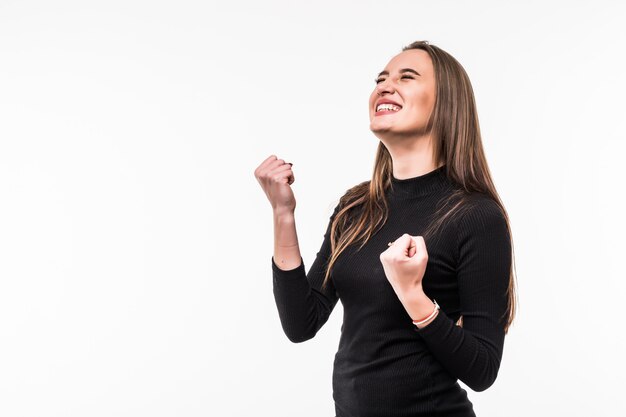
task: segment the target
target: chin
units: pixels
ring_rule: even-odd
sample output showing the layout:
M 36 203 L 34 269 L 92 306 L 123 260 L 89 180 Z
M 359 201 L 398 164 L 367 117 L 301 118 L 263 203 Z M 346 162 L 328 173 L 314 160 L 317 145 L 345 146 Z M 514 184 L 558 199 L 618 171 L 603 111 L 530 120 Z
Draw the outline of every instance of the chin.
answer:
M 388 132 L 392 131 L 393 128 L 394 130 L 394 125 L 389 123 L 381 123 L 377 121 L 376 122 L 370 123 L 370 130 L 375 133 L 378 132 Z

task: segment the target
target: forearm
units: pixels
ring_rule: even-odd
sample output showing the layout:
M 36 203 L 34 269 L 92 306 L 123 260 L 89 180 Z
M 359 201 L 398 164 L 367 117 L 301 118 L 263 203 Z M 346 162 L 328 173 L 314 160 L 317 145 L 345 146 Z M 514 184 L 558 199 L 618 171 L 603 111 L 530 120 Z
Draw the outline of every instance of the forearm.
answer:
M 301 255 L 299 247 L 295 223 L 295 216 L 293 212 L 273 212 L 274 234 L 274 261 L 282 270 L 290 270 L 299 266 L 301 262 Z
M 503 330 L 490 329 L 489 333 L 499 333 L 495 336 L 491 335 L 489 337 L 483 336 L 481 330 L 464 328 L 455 325 L 451 319 L 441 310 L 428 326 L 416 330 L 434 355 L 451 374 L 463 382 L 474 391 L 483 391 L 493 384 L 498 374 L 502 352 L 504 337 Z
M 433 301 L 424 293 L 423 288 L 420 286 L 414 288 L 410 293 L 399 297 L 407 312 L 413 321 L 420 321 L 427 317 L 433 312 L 435 305 Z M 436 316 L 435 314 L 431 319 L 424 323 L 416 327 L 423 328 L 433 321 Z
M 501 354 L 501 343 L 498 347 L 488 339 L 480 336 L 480 332 L 472 332 L 455 325 L 440 309 L 429 321 L 416 327 L 415 330 L 420 334 L 435 356 L 451 374 L 458 378 L 475 391 L 481 391 L 489 387 L 497 377 Z M 434 303 L 423 291 L 420 286 L 415 288 L 399 297 L 407 312 L 413 320 L 420 320 L 430 315 L 435 307 Z
M 273 276 L 273 290 L 281 322 L 286 335 L 292 342 L 302 342 L 312 338 L 327 320 L 338 300 L 338 296 L 331 280 L 324 290 L 322 286 L 325 276 L 327 260 L 330 254 L 330 225 L 332 221 L 331 217 L 321 246 L 307 274 L 298 246 L 293 213 L 280 215 L 275 213 L 274 221 L 275 229 L 275 246 L 272 264 Z

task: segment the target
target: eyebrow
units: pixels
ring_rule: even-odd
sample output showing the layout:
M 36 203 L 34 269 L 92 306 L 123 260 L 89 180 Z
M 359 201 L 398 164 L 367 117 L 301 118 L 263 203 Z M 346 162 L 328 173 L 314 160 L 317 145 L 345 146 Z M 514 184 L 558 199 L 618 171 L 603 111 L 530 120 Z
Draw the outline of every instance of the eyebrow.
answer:
M 409 72 L 413 73 L 419 76 L 422 76 L 418 72 L 410 68 L 404 68 L 399 71 L 400 73 Z M 379 73 L 378 76 L 379 77 L 383 75 L 389 75 L 389 72 L 387 71 L 383 71 Z

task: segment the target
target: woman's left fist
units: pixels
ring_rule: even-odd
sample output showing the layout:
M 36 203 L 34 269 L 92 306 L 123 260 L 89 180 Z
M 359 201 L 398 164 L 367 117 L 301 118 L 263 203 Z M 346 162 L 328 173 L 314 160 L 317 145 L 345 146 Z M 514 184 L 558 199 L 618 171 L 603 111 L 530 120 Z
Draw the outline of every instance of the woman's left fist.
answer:
M 380 254 L 380 259 L 386 276 L 396 293 L 401 299 L 405 295 L 411 294 L 416 290 L 421 289 L 422 281 L 426 268 L 428 259 L 428 255 L 425 242 L 422 236 L 412 236 L 405 233 L 400 237 L 386 250 Z

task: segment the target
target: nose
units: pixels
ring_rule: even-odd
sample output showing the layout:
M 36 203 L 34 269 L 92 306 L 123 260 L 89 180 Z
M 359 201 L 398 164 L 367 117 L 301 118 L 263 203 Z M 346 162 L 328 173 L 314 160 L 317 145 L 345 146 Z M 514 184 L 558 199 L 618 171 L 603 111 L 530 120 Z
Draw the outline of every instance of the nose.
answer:
M 391 78 L 389 77 L 387 78 L 376 85 L 376 91 L 379 96 L 383 96 L 383 93 L 388 93 L 392 94 L 394 90 L 393 91 L 392 85 L 387 81 Z

